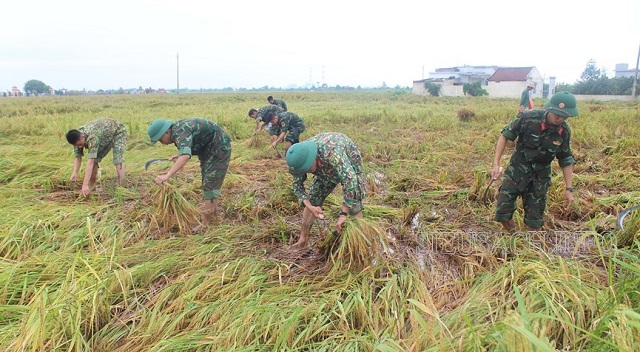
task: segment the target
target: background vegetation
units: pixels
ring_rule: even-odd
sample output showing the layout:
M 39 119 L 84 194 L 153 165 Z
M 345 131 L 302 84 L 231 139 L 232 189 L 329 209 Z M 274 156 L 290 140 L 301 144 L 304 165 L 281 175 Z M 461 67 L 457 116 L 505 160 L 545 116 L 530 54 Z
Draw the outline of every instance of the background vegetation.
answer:
M 291 180 L 282 159 L 275 158 L 265 135 L 250 147 L 253 122 L 245 115 L 250 108 L 264 106 L 268 94 L 130 95 L 0 99 L 0 203 L 0 346 L 6 351 L 356 351 L 495 350 L 504 351 L 603 350 L 640 351 L 640 258 L 636 237 L 638 214 L 629 215 L 624 232 L 616 229 L 615 217 L 623 208 L 640 203 L 639 172 L 638 102 L 579 102 L 580 116 L 570 119 L 576 163 L 576 204 L 565 212 L 562 198 L 564 186 L 556 163 L 548 201 L 546 245 L 532 242 L 526 234 L 501 234 L 482 201 L 495 144 L 502 127 L 515 116 L 518 101 L 510 99 L 420 97 L 398 92 L 315 92 L 275 94 L 304 119 L 308 129 L 302 139 L 327 130 L 345 133 L 359 145 L 365 162 L 368 195 L 364 221 L 351 221 L 344 235 L 337 237 L 332 231 L 340 202 L 340 191 L 330 197 L 325 206 L 330 228 L 313 227 L 310 251 L 289 254 L 286 249 L 299 232 L 299 208 L 291 192 Z M 223 188 L 223 219 L 200 234 L 187 234 L 168 220 L 160 198 L 178 214 L 200 201 L 199 165 L 193 159 L 162 193 L 152 179 L 168 165 L 157 164 L 145 172 L 144 161 L 175 154 L 174 146 L 149 146 L 145 128 L 155 118 L 205 117 L 221 124 L 233 139 L 232 163 Z M 90 200 L 79 197 L 79 185 L 68 182 L 73 162 L 72 149 L 63 136 L 66 132 L 100 116 L 122 120 L 130 134 L 126 155 L 128 187 L 118 187 L 110 153 L 101 164 L 101 180 Z M 498 184 L 487 189 L 490 204 Z M 515 220 L 523 227 L 521 210 Z

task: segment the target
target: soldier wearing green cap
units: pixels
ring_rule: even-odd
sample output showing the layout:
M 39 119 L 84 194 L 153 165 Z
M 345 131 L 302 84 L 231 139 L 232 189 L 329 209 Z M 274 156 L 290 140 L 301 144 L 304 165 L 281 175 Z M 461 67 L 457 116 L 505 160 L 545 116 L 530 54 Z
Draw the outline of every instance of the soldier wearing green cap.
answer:
M 83 195 L 87 197 L 90 193 L 95 184 L 100 162 L 113 148 L 113 162 L 120 185 L 124 186 L 125 182 L 124 153 L 126 149 L 127 139 L 127 133 L 124 125 L 116 120 L 106 118 L 102 118 L 88 122 L 83 126 L 76 129 L 69 130 L 66 135 L 68 143 L 74 146 L 74 153 L 75 159 L 71 177 L 71 181 L 76 181 L 78 173 L 82 163 L 82 158 L 86 149 L 87 162 L 85 168 L 85 174 L 83 179 L 82 190 Z
M 510 231 L 516 227 L 512 217 L 515 210 L 517 197 L 522 196 L 525 215 L 524 221 L 531 231 L 539 231 L 543 225 L 543 214 L 546 207 L 546 195 L 551 179 L 551 162 L 556 158 L 562 171 L 565 184 L 565 198 L 569 207 L 574 200 L 572 183 L 574 158 L 570 147 L 571 131 L 565 120 L 570 117 L 578 115 L 575 97 L 567 92 L 558 92 L 544 105 L 544 109 L 529 110 L 519 113 L 514 120 L 503 129 L 496 145 L 494 161 L 492 167 L 492 180 L 498 179 L 502 172 L 500 161 L 507 142 L 517 140 L 514 151 L 505 172 L 498 196 L 495 220 L 501 223 L 504 229 Z
M 292 144 L 299 143 L 299 135 L 306 130 L 303 120 L 298 115 L 291 112 L 283 112 L 277 113 L 273 111 L 269 111 L 265 117 L 264 121 L 271 124 L 272 126 L 269 132 L 271 136 L 271 146 L 275 148 L 277 144 L 284 141 L 284 147 L 285 153 Z
M 151 143 L 159 141 L 164 145 L 175 144 L 178 150 L 178 155 L 171 157 L 174 164 L 167 173 L 156 176 L 155 183 L 161 184 L 169 179 L 185 165 L 192 155 L 197 155 L 201 163 L 202 189 L 204 194 L 203 219 L 203 226 L 209 225 L 209 215 L 217 216 L 219 207 L 221 194 L 220 190 L 228 169 L 231 152 L 230 138 L 219 125 L 208 120 L 200 118 L 189 118 L 176 121 L 159 119 L 152 122 L 148 128 L 148 133 Z
M 344 134 L 332 132 L 325 132 L 317 135 L 303 142 L 292 145 L 286 153 L 286 159 L 289 171 L 293 176 L 293 191 L 303 206 L 302 223 L 300 237 L 297 243 L 293 245 L 291 249 L 301 249 L 306 247 L 310 228 L 315 219 L 324 219 L 324 214 L 321 207 L 327 197 L 338 184 L 342 184 L 343 200 L 336 225 L 338 231 L 342 232 L 342 226 L 349 215 L 361 217 L 365 195 L 365 187 L 362 157 L 356 145 Z M 307 173 L 314 174 L 307 194 L 304 184 L 307 178 Z

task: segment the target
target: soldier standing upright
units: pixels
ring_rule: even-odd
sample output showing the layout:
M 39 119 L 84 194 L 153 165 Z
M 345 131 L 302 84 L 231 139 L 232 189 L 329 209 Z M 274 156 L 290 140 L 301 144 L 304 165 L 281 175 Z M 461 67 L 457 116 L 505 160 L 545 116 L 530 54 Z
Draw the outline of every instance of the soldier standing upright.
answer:
M 508 140 L 513 141 L 517 139 L 516 146 L 504 175 L 498 196 L 495 220 L 501 223 L 505 230 L 515 229 L 515 223 L 512 217 L 515 210 L 517 197 L 522 196 L 525 215 L 524 221 L 531 231 L 539 231 L 543 225 L 543 214 L 546 207 L 546 195 L 551 179 L 551 163 L 556 157 L 562 170 L 565 184 L 565 198 L 569 205 L 574 201 L 572 184 L 574 160 L 571 149 L 571 131 L 565 120 L 569 117 L 578 115 L 575 97 L 567 92 L 557 92 L 544 106 L 545 110 L 531 110 L 519 113 L 515 119 L 503 129 L 496 145 L 494 161 L 492 167 L 492 180 L 497 179 L 501 173 L 500 160 Z

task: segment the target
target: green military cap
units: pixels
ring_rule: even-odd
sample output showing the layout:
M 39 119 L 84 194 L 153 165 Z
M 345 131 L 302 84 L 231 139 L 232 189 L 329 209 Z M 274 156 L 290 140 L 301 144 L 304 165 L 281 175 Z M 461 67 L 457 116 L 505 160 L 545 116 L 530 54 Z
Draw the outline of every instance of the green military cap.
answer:
M 155 119 L 149 126 L 147 131 L 150 138 L 151 144 L 155 144 L 169 128 L 174 122 L 170 120 L 159 119 Z
M 294 144 L 287 150 L 286 156 L 286 160 L 289 168 L 289 172 L 295 175 L 298 175 L 306 173 L 310 170 L 317 156 L 317 147 L 314 141 L 307 140 L 303 142 Z
M 578 112 L 576 100 L 574 96 L 570 92 L 562 91 L 554 94 L 549 101 L 544 106 L 545 109 L 559 116 L 564 117 L 568 117 L 577 116 Z

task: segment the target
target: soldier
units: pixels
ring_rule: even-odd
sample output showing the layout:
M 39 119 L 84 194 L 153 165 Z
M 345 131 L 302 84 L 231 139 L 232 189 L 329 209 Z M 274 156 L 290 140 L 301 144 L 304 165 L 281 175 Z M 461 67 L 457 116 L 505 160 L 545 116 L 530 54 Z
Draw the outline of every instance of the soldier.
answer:
M 77 180 L 78 172 L 81 166 L 85 147 L 87 150 L 87 161 L 82 186 L 82 194 L 86 197 L 88 197 L 95 184 L 100 162 L 113 148 L 113 160 L 120 185 L 124 186 L 125 182 L 124 153 L 126 149 L 127 139 L 127 133 L 124 125 L 118 121 L 106 118 L 94 120 L 77 129 L 69 130 L 66 135 L 67 141 L 74 146 L 74 153 L 75 159 L 72 173 L 70 180 L 75 182 Z
M 277 145 L 277 144 L 284 141 L 284 146 L 285 154 L 291 145 L 299 142 L 299 137 L 301 133 L 305 131 L 305 126 L 303 120 L 298 115 L 291 112 L 285 112 L 277 113 L 273 111 L 269 111 L 265 117 L 264 121 L 272 125 L 270 131 L 272 146 L 274 149 Z
M 531 82 L 530 81 L 527 85 L 526 89 L 521 93 L 521 98 L 518 111 L 520 112 L 528 110 L 534 109 L 534 104 L 531 95 L 532 90 L 535 88 L 535 83 Z
M 261 108 L 257 110 L 252 108 L 248 112 L 248 116 L 256 121 L 256 126 L 254 132 L 254 134 L 258 133 L 264 127 L 268 132 L 272 126 L 269 124 L 264 122 L 267 113 L 271 111 L 278 113 L 286 111 L 276 105 L 271 105 L 271 104 Z
M 287 151 L 286 156 L 289 171 L 293 176 L 293 190 L 299 201 L 304 207 L 300 237 L 297 243 L 293 245 L 291 249 L 301 249 L 306 247 L 310 228 L 315 219 L 324 219 L 324 214 L 321 207 L 326 198 L 338 184 L 342 184 L 343 200 L 336 225 L 338 232 L 342 232 L 342 226 L 348 215 L 362 217 L 363 203 L 365 196 L 365 188 L 362 157 L 356 145 L 344 134 L 332 132 L 319 134 L 303 142 L 292 145 Z M 304 183 L 307 177 L 307 172 L 315 175 L 309 187 L 309 193 L 305 191 Z
M 200 161 L 202 182 L 202 188 L 204 196 L 204 203 L 202 208 L 204 227 L 209 224 L 209 215 L 218 216 L 221 194 L 220 190 L 227 172 L 230 160 L 231 151 L 230 138 L 219 125 L 208 120 L 200 118 L 189 118 L 176 121 L 157 119 L 148 126 L 148 134 L 152 144 L 158 141 L 165 145 L 173 143 L 178 149 L 178 155 L 169 158 L 175 162 L 167 173 L 156 176 L 155 183 L 161 184 L 169 179 L 185 165 L 192 155 L 197 155 Z
M 546 195 L 551 179 L 551 163 L 556 157 L 562 171 L 565 184 L 565 197 L 569 207 L 574 200 L 572 183 L 574 158 L 570 147 L 571 131 L 565 120 L 569 117 L 578 115 L 575 97 L 567 92 L 557 92 L 544 106 L 544 110 L 531 110 L 519 113 L 515 119 L 503 129 L 496 145 L 494 161 L 492 167 L 492 179 L 496 180 L 502 172 L 500 161 L 508 139 L 512 141 L 517 139 L 515 149 L 505 172 L 498 196 L 495 220 L 501 223 L 504 229 L 510 231 L 516 227 L 512 217 L 516 207 L 516 198 L 522 196 L 525 215 L 524 223 L 533 231 L 539 231 L 543 225 L 543 215 L 546 205 Z
M 272 96 L 268 96 L 267 99 L 269 103 L 270 104 L 275 105 L 281 108 L 285 111 L 288 111 L 286 103 L 281 99 L 275 98 Z

